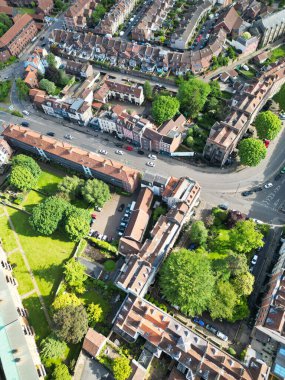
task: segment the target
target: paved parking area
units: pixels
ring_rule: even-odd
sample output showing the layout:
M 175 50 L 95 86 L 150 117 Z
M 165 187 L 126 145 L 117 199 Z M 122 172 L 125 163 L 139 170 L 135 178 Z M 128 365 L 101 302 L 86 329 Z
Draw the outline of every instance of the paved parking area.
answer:
M 81 352 L 76 367 L 74 376 L 74 380 L 103 380 L 101 379 L 110 380 L 114 380 L 113 375 L 95 359 L 92 359 L 88 356 L 85 353 Z
M 116 228 L 117 229 L 120 224 L 120 221 L 124 214 L 124 212 L 118 212 L 118 207 L 122 204 L 126 205 L 137 199 L 137 193 L 135 193 L 129 197 L 116 194 L 112 194 L 112 198 L 105 204 L 101 212 L 95 212 L 97 217 L 94 221 L 91 228 L 95 231 L 97 231 L 100 233 L 116 239 L 118 237 Z

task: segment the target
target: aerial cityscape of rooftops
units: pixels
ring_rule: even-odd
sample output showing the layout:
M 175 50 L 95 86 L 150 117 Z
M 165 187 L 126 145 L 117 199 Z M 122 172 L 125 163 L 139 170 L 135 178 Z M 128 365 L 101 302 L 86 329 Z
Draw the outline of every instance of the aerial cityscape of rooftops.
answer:
M 0 379 L 7 380 L 267 380 L 285 380 L 285 13 L 285 0 L 0 0 Z

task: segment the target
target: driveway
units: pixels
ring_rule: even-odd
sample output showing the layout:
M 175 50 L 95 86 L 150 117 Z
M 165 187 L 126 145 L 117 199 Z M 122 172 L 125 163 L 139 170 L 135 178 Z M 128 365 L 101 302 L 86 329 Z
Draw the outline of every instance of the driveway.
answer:
M 129 197 L 116 194 L 112 194 L 112 198 L 105 204 L 101 212 L 96 212 L 97 218 L 93 223 L 91 228 L 95 231 L 113 238 L 118 238 L 117 232 L 116 230 L 120 224 L 120 221 L 124 214 L 124 212 L 117 212 L 118 208 L 122 203 L 126 207 L 128 203 L 130 203 L 136 199 L 137 196 L 136 193 Z

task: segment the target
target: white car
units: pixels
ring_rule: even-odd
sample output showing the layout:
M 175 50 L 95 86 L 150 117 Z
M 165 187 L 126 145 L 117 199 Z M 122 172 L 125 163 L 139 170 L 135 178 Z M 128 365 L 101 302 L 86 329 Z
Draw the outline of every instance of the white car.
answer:
M 102 149 L 100 149 L 99 152 L 100 154 L 107 155 L 108 152 L 106 150 Z
M 23 110 L 22 113 L 27 116 L 29 115 L 29 112 L 25 110 Z
M 74 137 L 69 134 L 65 135 L 64 134 L 64 138 L 69 139 L 67 140 L 72 140 L 73 138 Z
M 265 184 L 264 187 L 265 188 L 267 189 L 273 187 L 273 184 L 269 182 L 270 183 Z
M 218 337 L 223 340 L 226 341 L 228 341 L 228 336 L 227 336 L 221 332 L 219 331 L 216 333 L 217 337 Z
M 262 221 L 254 218 L 251 219 L 257 224 L 264 224 Z
M 258 255 L 254 255 L 252 260 L 251 263 L 253 265 L 255 265 L 256 264 L 258 259 Z
M 151 167 L 155 167 L 155 164 L 152 162 L 150 161 L 146 163 L 146 165 Z
M 157 156 L 152 154 L 149 154 L 148 157 L 149 158 L 153 160 L 156 160 L 157 158 Z
M 116 150 L 115 153 L 119 155 L 123 155 L 123 151 L 121 150 Z

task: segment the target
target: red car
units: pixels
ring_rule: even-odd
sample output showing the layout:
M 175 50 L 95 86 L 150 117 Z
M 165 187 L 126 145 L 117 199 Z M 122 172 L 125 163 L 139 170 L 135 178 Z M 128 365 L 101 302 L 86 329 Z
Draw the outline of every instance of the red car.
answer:
M 126 150 L 131 151 L 133 151 L 133 147 L 129 146 L 128 147 L 127 145 Z
M 97 217 L 95 213 L 92 213 L 91 215 L 92 219 L 96 219 L 96 217 Z
M 270 140 L 264 139 L 266 140 L 263 140 L 265 147 L 268 148 L 270 144 Z

